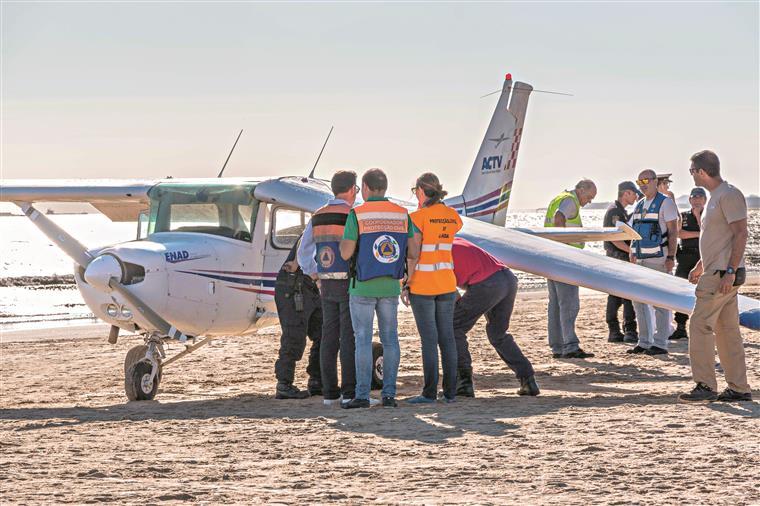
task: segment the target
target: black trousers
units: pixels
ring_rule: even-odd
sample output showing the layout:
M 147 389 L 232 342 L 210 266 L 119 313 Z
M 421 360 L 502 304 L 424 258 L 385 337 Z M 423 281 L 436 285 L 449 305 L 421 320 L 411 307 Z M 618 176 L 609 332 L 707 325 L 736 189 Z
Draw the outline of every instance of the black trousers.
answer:
M 631 301 L 614 295 L 609 294 L 607 299 L 606 312 L 605 318 L 607 323 L 610 328 L 620 328 L 620 324 L 618 316 L 618 312 L 621 306 L 623 306 L 623 332 L 637 332 L 636 314 Z M 627 253 L 621 251 L 617 251 L 613 253 L 607 252 L 607 256 L 628 262 L 629 258 Z
M 700 259 L 699 249 L 691 250 L 693 249 L 685 250 L 679 248 L 676 255 L 677 265 L 675 275 L 680 278 L 687 279 L 690 271 L 692 270 Z M 687 314 L 676 312 L 675 315 L 675 320 L 679 328 L 685 328 L 687 322 L 689 317 Z
M 322 329 L 322 338 L 320 348 L 320 361 L 323 395 L 325 399 L 337 399 L 342 395 L 344 399 L 352 399 L 355 395 L 356 380 L 355 363 L 355 342 L 349 306 L 348 280 L 322 280 L 320 289 L 323 318 Z M 341 372 L 340 386 L 338 385 L 337 366 L 338 355 L 340 356 Z
M 508 330 L 517 291 L 517 278 L 510 270 L 505 269 L 495 273 L 482 282 L 469 286 L 464 294 L 456 303 L 454 311 L 454 329 L 458 358 L 457 366 L 461 369 L 470 369 L 472 365 L 471 356 L 468 349 L 467 334 L 483 314 L 487 317 L 486 333 L 490 343 L 496 350 L 501 359 L 513 370 L 518 378 L 524 378 L 534 375 L 534 370 L 531 363 L 524 355 Z
M 321 380 L 320 361 L 320 345 L 322 333 L 322 310 L 318 293 L 313 289 L 303 287 L 303 311 L 297 311 L 293 296 L 295 292 L 290 284 L 282 283 L 278 280 L 275 287 L 275 301 L 282 330 L 278 359 L 275 363 L 275 375 L 278 381 L 283 383 L 292 384 L 294 380 L 296 363 L 302 358 L 305 350 L 307 335 L 312 342 L 306 370 L 310 379 Z

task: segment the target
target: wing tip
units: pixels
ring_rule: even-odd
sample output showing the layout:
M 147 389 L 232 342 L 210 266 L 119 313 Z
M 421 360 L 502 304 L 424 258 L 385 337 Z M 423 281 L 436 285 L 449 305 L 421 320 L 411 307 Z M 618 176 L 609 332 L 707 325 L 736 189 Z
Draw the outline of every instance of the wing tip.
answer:
M 760 308 L 756 308 L 741 312 L 739 316 L 739 322 L 741 326 L 754 330 L 760 330 Z

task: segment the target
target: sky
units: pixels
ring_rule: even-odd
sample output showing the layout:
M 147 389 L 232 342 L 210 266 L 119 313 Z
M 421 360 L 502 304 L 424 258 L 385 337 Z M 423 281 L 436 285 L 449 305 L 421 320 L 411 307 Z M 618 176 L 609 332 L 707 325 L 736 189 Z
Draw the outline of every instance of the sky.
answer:
M 304 175 L 309 173 L 330 126 L 336 127 L 316 172 L 327 179 L 335 169 L 380 167 L 388 172 L 391 194 L 406 198 L 417 174 L 435 171 L 451 195 L 460 194 L 498 98 L 480 96 L 501 88 L 506 71 L 539 89 L 572 93 L 572 97 L 534 93 L 529 101 L 510 209 L 544 208 L 555 195 L 582 178 L 592 178 L 599 188 L 597 200 L 613 200 L 618 181 L 634 180 L 643 167 L 674 173 L 672 191 L 681 196 L 693 186 L 688 174 L 689 156 L 700 149 L 713 149 L 721 158 L 723 176 L 748 194 L 760 193 L 759 3 L 153 3 L 1 3 L 1 178 L 215 177 L 240 129 L 245 131 L 224 173 L 230 176 Z

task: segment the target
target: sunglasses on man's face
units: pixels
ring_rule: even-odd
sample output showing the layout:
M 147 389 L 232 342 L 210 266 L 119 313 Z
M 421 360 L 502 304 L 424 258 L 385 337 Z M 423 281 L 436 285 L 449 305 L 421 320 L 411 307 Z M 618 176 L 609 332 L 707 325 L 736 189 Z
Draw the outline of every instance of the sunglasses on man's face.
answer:
M 689 169 L 689 173 L 692 175 L 693 175 L 699 171 L 701 169 L 692 167 L 692 168 Z
M 417 187 L 415 186 L 416 187 L 411 187 L 410 191 L 412 192 L 410 193 L 414 193 L 412 194 L 416 193 Z
M 653 179 L 649 178 L 641 178 L 636 181 L 639 186 L 641 186 L 649 184 Z

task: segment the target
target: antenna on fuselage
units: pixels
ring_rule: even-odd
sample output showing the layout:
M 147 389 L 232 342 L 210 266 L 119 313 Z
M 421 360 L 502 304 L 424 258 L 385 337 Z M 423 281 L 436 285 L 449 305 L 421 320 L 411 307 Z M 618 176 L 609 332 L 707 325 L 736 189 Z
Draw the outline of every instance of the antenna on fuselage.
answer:
M 235 141 L 227 158 L 224 163 L 222 168 L 219 173 L 217 177 L 221 178 L 223 173 L 230 158 L 243 132 L 243 129 L 241 129 Z
M 331 126 L 330 130 L 323 145 L 312 169 L 308 176 L 309 178 L 313 178 L 314 176 L 315 170 L 318 163 L 320 159 L 328 141 L 333 130 L 334 126 Z

